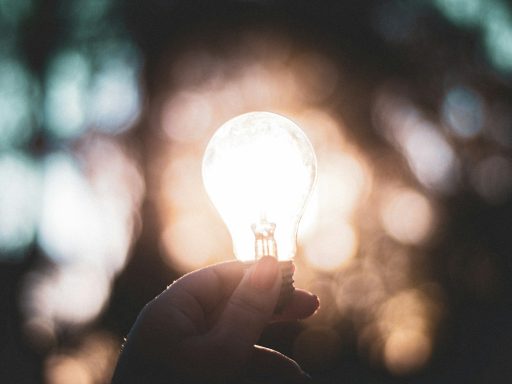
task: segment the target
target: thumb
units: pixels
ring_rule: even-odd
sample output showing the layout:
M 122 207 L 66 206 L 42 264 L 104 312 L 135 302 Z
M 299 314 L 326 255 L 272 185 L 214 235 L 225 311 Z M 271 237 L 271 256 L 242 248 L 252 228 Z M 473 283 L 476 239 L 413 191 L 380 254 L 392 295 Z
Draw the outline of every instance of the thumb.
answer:
M 234 355 L 242 359 L 248 359 L 253 350 L 253 346 L 258 340 L 264 328 L 271 319 L 279 295 L 281 284 L 281 277 L 277 260 L 270 256 L 266 256 L 261 259 L 247 271 L 228 301 L 225 308 L 212 332 L 229 355 Z

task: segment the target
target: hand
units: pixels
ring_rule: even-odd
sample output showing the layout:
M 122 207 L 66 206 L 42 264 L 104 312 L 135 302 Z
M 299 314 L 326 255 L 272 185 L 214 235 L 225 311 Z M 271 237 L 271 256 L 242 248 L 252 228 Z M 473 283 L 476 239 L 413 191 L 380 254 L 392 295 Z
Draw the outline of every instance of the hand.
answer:
M 238 262 L 226 262 L 189 273 L 172 284 L 161 294 L 145 306 L 132 329 L 120 357 L 112 383 L 225 383 L 234 382 L 257 383 L 259 378 L 267 378 L 262 382 L 299 383 L 307 381 L 307 376 L 294 361 L 276 351 L 255 345 L 266 325 L 271 321 L 295 320 L 307 317 L 314 313 L 319 305 L 317 297 L 305 291 L 296 289 L 292 298 L 278 316 L 273 314 L 281 286 L 281 276 L 276 259 L 268 256 L 261 259 L 245 272 L 244 265 Z

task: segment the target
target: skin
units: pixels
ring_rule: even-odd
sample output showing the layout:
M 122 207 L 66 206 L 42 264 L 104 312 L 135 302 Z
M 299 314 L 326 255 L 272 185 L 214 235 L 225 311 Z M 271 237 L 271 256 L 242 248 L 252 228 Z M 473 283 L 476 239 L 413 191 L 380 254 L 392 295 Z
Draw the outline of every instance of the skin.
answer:
M 291 321 L 308 317 L 319 308 L 318 298 L 307 291 L 296 289 L 290 301 L 278 316 L 274 312 L 279 293 L 282 279 L 276 259 L 268 256 L 261 259 L 248 270 L 240 262 L 229 262 L 217 264 L 189 273 L 176 281 L 157 297 L 145 306 L 129 334 L 114 374 L 112 384 L 129 383 L 301 383 L 309 381 L 308 377 L 293 360 L 276 351 L 256 345 L 266 325 L 273 321 Z

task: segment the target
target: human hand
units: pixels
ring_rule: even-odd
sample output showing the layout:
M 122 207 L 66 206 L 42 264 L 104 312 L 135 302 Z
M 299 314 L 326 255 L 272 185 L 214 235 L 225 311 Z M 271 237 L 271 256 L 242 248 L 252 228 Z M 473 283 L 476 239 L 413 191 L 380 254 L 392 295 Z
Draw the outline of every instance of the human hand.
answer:
M 281 286 L 281 276 L 276 258 L 268 256 L 261 259 L 244 273 L 244 264 L 237 262 L 221 263 L 192 272 L 177 280 L 143 309 L 128 336 L 126 344 L 121 354 L 112 383 L 228 383 L 232 382 L 253 383 L 263 382 L 300 383 L 307 381 L 307 376 L 294 361 L 276 351 L 255 345 L 266 325 L 271 321 L 295 320 L 307 317 L 314 313 L 319 305 L 318 297 L 297 288 L 290 301 L 278 315 L 273 314 Z

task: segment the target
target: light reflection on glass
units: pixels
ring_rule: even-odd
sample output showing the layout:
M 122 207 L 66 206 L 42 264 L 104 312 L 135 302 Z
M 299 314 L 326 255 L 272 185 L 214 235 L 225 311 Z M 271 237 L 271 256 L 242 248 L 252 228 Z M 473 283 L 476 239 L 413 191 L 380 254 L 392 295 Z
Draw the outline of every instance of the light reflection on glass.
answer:
M 8 152 L 0 155 L 0 254 L 5 256 L 11 254 L 16 251 L 20 251 L 25 247 L 30 244 L 34 236 L 40 202 L 39 195 L 41 182 L 36 165 L 33 160 L 19 153 Z

